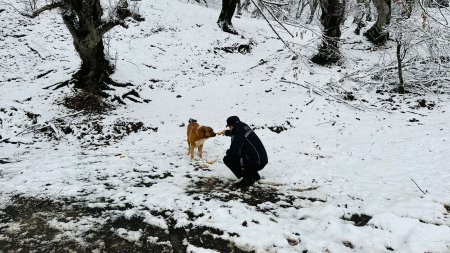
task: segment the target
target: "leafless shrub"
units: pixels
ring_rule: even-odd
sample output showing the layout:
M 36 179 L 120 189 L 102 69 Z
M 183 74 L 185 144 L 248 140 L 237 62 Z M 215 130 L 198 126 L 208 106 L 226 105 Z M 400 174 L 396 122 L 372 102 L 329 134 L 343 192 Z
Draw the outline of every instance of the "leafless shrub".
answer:
M 391 57 L 393 48 L 389 46 L 383 50 L 385 55 L 382 60 L 368 71 L 369 74 L 360 74 L 358 80 L 362 82 L 370 89 L 394 90 L 400 93 L 404 90 L 413 92 L 442 94 L 443 93 L 450 93 L 450 46 L 448 42 L 450 39 L 450 27 L 441 24 L 442 20 L 434 21 L 428 17 L 432 12 L 436 20 L 440 10 L 435 10 L 427 9 L 428 14 L 421 10 L 417 10 L 408 18 L 394 17 L 390 26 L 391 36 L 395 43 L 395 57 Z

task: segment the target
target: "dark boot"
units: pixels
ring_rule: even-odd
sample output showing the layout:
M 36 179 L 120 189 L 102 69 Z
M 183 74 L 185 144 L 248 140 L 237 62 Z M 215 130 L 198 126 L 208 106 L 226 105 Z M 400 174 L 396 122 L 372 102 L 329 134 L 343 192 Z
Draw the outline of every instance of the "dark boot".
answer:
M 255 181 L 259 181 L 261 178 L 258 172 L 256 172 L 253 174 L 253 178 Z
M 236 186 L 234 187 L 241 188 L 245 188 L 253 185 L 256 181 L 252 178 L 250 178 L 244 177 L 240 182 L 233 184 Z
M 230 33 L 236 35 L 238 35 L 237 31 L 236 31 L 231 23 L 229 23 L 225 22 L 222 27 L 221 27 L 224 32 Z

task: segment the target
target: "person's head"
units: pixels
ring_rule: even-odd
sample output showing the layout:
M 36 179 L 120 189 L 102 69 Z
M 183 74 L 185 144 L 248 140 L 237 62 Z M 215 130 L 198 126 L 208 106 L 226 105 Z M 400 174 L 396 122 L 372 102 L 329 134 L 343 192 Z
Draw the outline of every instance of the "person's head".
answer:
M 231 129 L 229 130 L 233 130 L 233 129 L 238 122 L 240 122 L 240 119 L 236 116 L 230 116 L 229 118 L 228 116 L 226 123 L 227 121 L 227 125 L 225 125 Z

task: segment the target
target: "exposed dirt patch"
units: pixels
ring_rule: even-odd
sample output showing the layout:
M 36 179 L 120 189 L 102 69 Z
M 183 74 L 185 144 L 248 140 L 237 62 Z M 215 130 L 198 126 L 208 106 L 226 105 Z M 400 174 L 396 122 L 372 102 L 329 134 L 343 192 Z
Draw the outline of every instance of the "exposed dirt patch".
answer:
M 354 245 L 349 241 L 343 241 L 343 243 L 342 241 L 343 245 L 351 249 L 355 248 L 354 247 Z
M 0 211 L 0 238 L 0 252 L 90 252 L 94 251 L 113 252 L 186 252 L 188 244 L 221 252 L 233 252 L 240 253 L 253 252 L 240 249 L 235 243 L 225 238 L 240 236 L 234 233 L 228 233 L 219 229 L 210 227 L 188 225 L 184 227 L 177 226 L 177 222 L 173 218 L 173 212 L 169 210 L 161 211 L 143 210 L 139 211 L 142 215 L 136 214 L 130 217 L 124 215 L 124 211 L 134 208 L 128 205 L 118 207 L 106 202 L 98 203 L 101 207 L 90 207 L 85 203 L 66 199 L 58 201 L 28 197 L 16 196 L 6 208 Z M 146 223 L 143 213 L 159 218 L 165 222 L 168 228 L 159 227 Z M 200 217 L 188 212 L 190 218 Z
M 270 126 L 266 125 L 265 126 L 261 126 L 249 125 L 251 126 L 253 130 L 261 129 L 265 129 L 266 128 L 273 132 L 277 133 L 278 134 L 291 128 L 293 128 L 295 127 L 291 125 L 290 121 L 287 121 L 279 125 L 274 125 Z
M 32 124 L 36 124 L 37 122 L 37 118 L 41 115 L 30 112 L 26 112 L 26 116 L 32 121 Z
M 98 95 L 89 92 L 83 91 L 73 96 L 64 98 L 63 102 L 62 104 L 66 107 L 73 110 L 78 111 L 82 111 L 90 113 L 103 113 L 113 108 L 112 105 L 108 104 L 103 98 Z
M 127 121 L 123 119 L 118 119 L 112 124 L 106 124 L 102 121 L 103 117 L 92 117 L 82 118 L 74 120 L 75 119 L 69 117 L 67 118 L 62 118 L 55 121 L 50 125 L 45 126 L 36 131 L 37 135 L 51 140 L 71 137 L 75 137 L 79 141 L 82 146 L 94 146 L 92 147 L 101 146 L 107 146 L 115 143 L 127 136 L 134 133 L 151 130 L 155 132 L 159 129 L 156 127 L 147 127 L 141 122 Z
M 353 214 L 349 217 L 344 216 L 340 218 L 343 220 L 350 221 L 354 222 L 354 225 L 357 226 L 363 226 L 367 225 L 367 224 L 371 219 L 373 217 L 365 214 Z
M 11 162 L 7 159 L 0 159 L 0 164 L 7 164 Z
M 255 42 L 251 40 L 247 43 L 234 43 L 233 45 L 229 46 L 218 47 L 214 47 L 214 53 L 217 54 L 218 49 L 227 53 L 239 53 L 244 54 L 251 53 L 251 51 L 255 43 Z
M 298 209 L 302 207 L 296 200 L 306 200 L 312 202 L 320 201 L 321 202 L 326 202 L 323 200 L 315 198 L 291 195 L 287 195 L 277 190 L 277 188 L 272 186 L 258 183 L 247 189 L 241 189 L 237 188 L 233 185 L 233 181 L 216 178 L 208 177 L 206 178 L 201 178 L 196 181 L 192 181 L 192 185 L 188 187 L 186 193 L 189 195 L 195 195 L 194 199 L 200 200 L 201 199 L 208 201 L 211 199 L 217 199 L 221 201 L 226 202 L 233 200 L 238 200 L 248 205 L 257 207 L 257 209 L 264 212 L 272 210 L 276 207 L 288 208 L 292 207 Z M 275 204 L 269 206 L 265 205 L 259 206 L 264 203 Z
M 31 252 L 35 251 L 48 252 L 55 252 L 55 248 L 65 251 L 82 249 L 78 246 L 72 241 L 52 241 L 59 231 L 49 226 L 47 222 L 49 218 L 48 214 L 56 212 L 64 212 L 63 208 L 63 204 L 46 200 L 17 197 L 12 205 L 6 207 L 0 214 L 0 234 L 5 235 L 0 241 L 0 251 L 5 252 Z
M 142 122 L 122 118 L 118 118 L 115 122 L 103 122 L 106 116 L 98 114 L 89 113 L 84 111 L 80 112 L 72 113 L 54 118 L 46 121 L 42 120 L 40 115 L 34 112 L 21 110 L 11 106 L 8 108 L 0 108 L 0 124 L 9 131 L 9 136 L 0 136 L 0 142 L 16 144 L 33 144 L 34 142 L 59 140 L 67 138 L 72 143 L 78 142 L 81 146 L 95 148 L 99 146 L 107 146 L 116 143 L 127 136 L 139 132 L 145 131 L 158 132 L 158 127 L 147 126 Z M 23 140 L 27 135 L 30 137 L 29 141 L 23 142 L 17 142 L 16 137 Z
M 155 169 L 156 168 L 153 168 L 150 173 L 144 172 L 139 172 L 144 174 L 139 176 L 138 178 L 140 182 L 139 182 L 133 186 L 136 187 L 150 187 L 155 184 L 158 183 L 159 180 L 165 179 L 173 176 L 171 172 L 165 172 L 161 174 L 160 172 L 156 172 Z M 133 171 L 138 172 L 139 171 L 135 170 Z

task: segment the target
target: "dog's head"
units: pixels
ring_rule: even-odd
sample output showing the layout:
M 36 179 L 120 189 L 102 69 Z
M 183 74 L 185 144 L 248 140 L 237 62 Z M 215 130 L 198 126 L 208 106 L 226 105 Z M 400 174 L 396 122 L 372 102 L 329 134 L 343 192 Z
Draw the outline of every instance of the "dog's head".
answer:
M 216 135 L 216 134 L 212 128 L 210 127 L 205 126 L 201 126 L 200 128 L 199 126 L 199 132 L 201 136 L 202 137 L 206 138 L 215 137 Z

